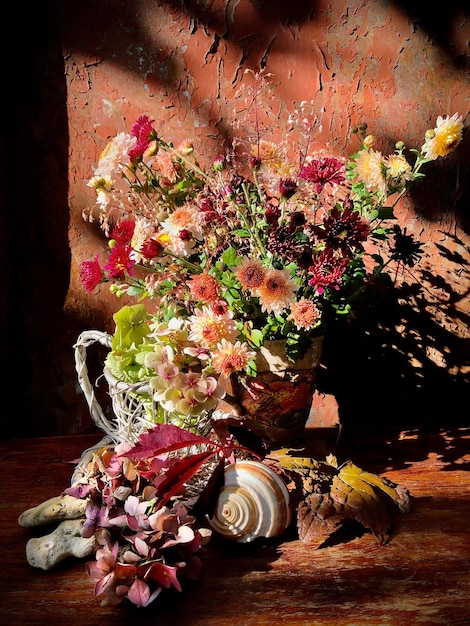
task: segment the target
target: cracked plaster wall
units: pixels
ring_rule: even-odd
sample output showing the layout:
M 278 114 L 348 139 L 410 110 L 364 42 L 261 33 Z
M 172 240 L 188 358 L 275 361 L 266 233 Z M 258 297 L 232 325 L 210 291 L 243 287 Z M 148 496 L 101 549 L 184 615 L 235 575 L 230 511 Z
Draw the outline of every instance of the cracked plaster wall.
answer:
M 99 298 L 85 294 L 78 281 L 80 262 L 106 250 L 97 226 L 85 223 L 80 214 L 93 202 L 94 192 L 86 185 L 101 150 L 116 132 L 128 131 L 139 114 L 148 113 L 167 138 L 177 141 L 189 136 L 201 141 L 208 156 L 218 154 L 222 139 L 231 136 L 235 93 L 248 79 L 244 70 L 264 68 L 273 75 L 275 90 L 274 110 L 280 121 L 295 101 L 312 100 L 322 126 L 315 139 L 317 147 L 342 156 L 356 148 L 350 129 L 364 121 L 380 139 L 379 149 L 390 150 L 397 138 L 410 146 L 420 146 L 426 130 L 434 126 L 437 115 L 460 112 L 468 125 L 470 87 L 469 62 L 470 16 L 463 3 L 453 2 L 434 15 L 428 6 L 425 13 L 409 13 L 405 3 L 388 1 L 306 2 L 231 0 L 225 1 L 101 0 L 86 4 L 73 1 L 62 3 L 55 16 L 64 62 L 68 135 L 68 193 L 70 261 L 70 281 L 64 301 L 65 316 L 79 327 L 110 328 L 110 317 L 120 304 L 103 291 Z M 425 288 L 424 300 L 418 306 L 414 336 L 421 348 L 409 356 L 418 370 L 426 363 L 467 384 L 469 293 L 469 168 L 470 138 L 467 133 L 465 141 L 446 163 L 430 170 L 432 191 L 400 205 L 399 222 L 426 243 L 424 265 L 416 278 Z M 328 424 L 337 418 L 336 401 L 319 397 L 317 423 Z M 70 430 L 83 428 L 87 419 L 82 405 Z M 69 392 L 67 411 L 74 408 L 73 394 Z M 448 358 L 452 349 L 460 355 L 457 359 Z M 50 429 L 60 430 L 60 425 L 50 424 Z

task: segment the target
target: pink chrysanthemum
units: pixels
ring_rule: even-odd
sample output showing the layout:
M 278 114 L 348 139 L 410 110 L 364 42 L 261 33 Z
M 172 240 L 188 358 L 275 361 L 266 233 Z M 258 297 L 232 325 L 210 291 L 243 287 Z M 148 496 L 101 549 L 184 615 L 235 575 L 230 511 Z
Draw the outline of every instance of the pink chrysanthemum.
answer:
M 248 349 L 247 345 L 240 342 L 231 343 L 224 339 L 217 345 L 216 351 L 212 355 L 212 364 L 215 370 L 222 375 L 228 377 L 234 372 L 245 370 L 251 360 L 255 357 L 256 353 Z
M 169 155 L 165 151 L 160 150 L 157 154 L 152 164 L 152 168 L 159 171 L 170 183 L 175 183 L 177 176 L 177 171 L 173 162 Z
M 103 278 L 103 273 L 100 265 L 98 260 L 98 256 L 97 254 L 93 260 L 88 260 L 84 261 L 81 265 L 80 272 L 80 278 L 83 285 L 87 293 L 91 293 L 95 289 L 97 285 L 101 283 Z
M 142 115 L 138 119 L 131 129 L 131 135 L 136 138 L 136 144 L 129 152 L 129 158 L 134 161 L 143 155 L 148 148 L 154 130 L 152 125 L 155 120 L 151 120 L 147 115 Z
M 344 165 L 342 161 L 333 157 L 322 157 L 317 159 L 313 159 L 308 163 L 303 166 L 298 175 L 298 177 L 314 184 L 316 193 L 319 194 L 327 184 L 337 184 L 342 183 L 345 179 Z
M 238 334 L 236 323 L 232 318 L 232 313 L 222 316 L 216 315 L 206 306 L 201 310 L 197 310 L 189 319 L 190 334 L 188 339 L 205 348 L 214 349 L 223 339 L 234 342 Z
M 266 274 L 266 269 L 258 259 L 250 259 L 245 257 L 240 265 L 236 268 L 233 271 L 236 277 L 242 285 L 242 289 L 246 289 L 253 290 L 258 288 L 262 284 Z
M 291 313 L 287 319 L 292 320 L 298 329 L 302 329 L 309 330 L 321 319 L 321 314 L 316 304 L 312 301 L 304 297 L 302 297 L 299 301 L 292 304 L 291 307 Z
M 336 290 L 340 289 L 342 277 L 348 264 L 348 259 L 334 256 L 331 249 L 319 254 L 314 260 L 314 264 L 308 268 L 311 275 L 308 285 L 316 287 L 318 294 L 321 295 L 326 287 Z
M 259 298 L 262 310 L 269 313 L 281 314 L 283 310 L 290 307 L 294 301 L 294 295 L 297 287 L 288 270 L 283 270 L 271 269 L 266 271 L 263 283 L 256 289 L 255 293 Z

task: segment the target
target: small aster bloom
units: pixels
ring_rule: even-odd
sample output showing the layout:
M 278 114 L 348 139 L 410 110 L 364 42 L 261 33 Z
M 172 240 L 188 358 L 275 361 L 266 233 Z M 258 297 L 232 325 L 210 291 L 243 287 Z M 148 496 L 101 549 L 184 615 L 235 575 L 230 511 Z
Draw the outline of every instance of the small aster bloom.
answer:
M 302 167 L 298 175 L 298 177 L 314 184 L 315 190 L 318 195 L 327 184 L 338 184 L 345 181 L 345 170 L 343 162 L 333 157 L 319 157 L 321 158 L 313 159 Z
M 232 271 L 241 284 L 243 289 L 253 290 L 258 288 L 263 282 L 266 273 L 266 269 L 260 261 L 256 259 L 251 259 L 244 257 L 241 264 Z
M 447 115 L 445 118 L 438 116 L 435 129 L 429 133 L 430 136 L 422 147 L 422 151 L 425 157 L 434 161 L 439 157 L 446 157 L 451 151 L 455 149 L 462 139 L 463 127 L 463 117 L 456 113 L 451 117 Z
M 198 302 L 211 303 L 218 299 L 220 290 L 218 283 L 213 277 L 206 273 L 202 273 L 193 276 L 188 282 L 192 298 Z
M 190 332 L 189 339 L 202 346 L 211 349 L 216 347 L 218 343 L 224 339 L 230 341 L 234 341 L 238 335 L 236 322 L 232 318 L 232 313 L 222 316 L 216 315 L 208 307 L 204 307 L 200 310 L 197 310 L 189 319 Z
M 302 297 L 299 301 L 292 304 L 291 307 L 291 313 L 287 319 L 292 320 L 297 328 L 307 330 L 311 329 L 321 318 L 321 314 L 316 304 L 312 301 L 304 297 Z
M 269 269 L 267 270 L 262 284 L 256 289 L 255 293 L 259 298 L 262 311 L 277 314 L 281 314 L 283 310 L 290 307 L 294 301 L 294 296 L 295 292 L 298 288 L 291 276 L 288 270 Z
M 224 339 L 217 345 L 216 351 L 213 353 L 212 362 L 214 369 L 222 375 L 228 377 L 234 372 L 245 370 L 251 360 L 255 357 L 256 353 L 249 350 L 248 346 L 238 341 L 232 343 Z
M 103 277 L 103 273 L 100 265 L 98 260 L 98 256 L 97 254 L 93 260 L 88 260 L 84 261 L 81 265 L 80 271 L 80 275 L 81 281 L 87 293 L 91 293 L 102 281 Z
M 311 276 L 308 282 L 309 286 L 315 287 L 319 295 L 323 294 L 325 288 L 330 288 L 336 290 L 340 289 L 342 277 L 345 271 L 348 261 L 346 258 L 333 256 L 332 249 L 324 251 L 314 258 L 313 263 L 308 270 Z
M 108 261 L 104 267 L 109 273 L 109 278 L 115 278 L 121 280 L 125 280 L 125 274 L 127 273 L 132 276 L 135 263 L 131 257 L 132 249 L 130 246 L 117 242 L 112 249 L 108 257 Z
M 385 168 L 384 158 L 380 152 L 372 150 L 360 150 L 356 159 L 356 173 L 360 181 L 362 181 L 368 190 L 373 191 L 379 190 L 384 196 L 386 193 L 386 180 L 384 172 Z

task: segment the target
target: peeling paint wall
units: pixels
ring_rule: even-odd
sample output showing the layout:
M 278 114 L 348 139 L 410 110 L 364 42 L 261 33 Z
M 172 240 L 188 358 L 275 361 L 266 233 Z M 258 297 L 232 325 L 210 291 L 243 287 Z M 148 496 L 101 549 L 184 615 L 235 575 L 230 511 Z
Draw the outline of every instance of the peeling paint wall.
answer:
M 410 146 L 420 146 L 427 129 L 434 126 L 437 116 L 459 112 L 468 126 L 470 94 L 469 64 L 470 15 L 461 2 L 448 3 L 437 11 L 408 12 L 407 3 L 382 0 L 339 2 L 334 1 L 236 0 L 98 0 L 90 4 L 73 1 L 62 3 L 56 16 L 63 49 L 69 141 L 68 166 L 69 243 L 71 252 L 70 283 L 63 307 L 67 317 L 83 327 L 110 328 L 110 316 L 121 304 L 103 291 L 100 298 L 85 295 L 78 278 L 80 264 L 100 250 L 104 254 L 105 244 L 97 226 L 84 223 L 81 212 L 93 202 L 94 191 L 86 185 L 100 152 L 115 132 L 128 131 L 139 114 L 150 114 L 166 138 L 177 141 L 188 136 L 200 141 L 209 156 L 215 156 L 233 131 L 235 92 L 249 79 L 244 70 L 266 68 L 275 84 L 273 111 L 282 130 L 282 121 L 297 101 L 312 100 L 321 125 L 314 141 L 319 149 L 344 156 L 358 147 L 350 130 L 364 121 L 380 141 L 379 149 L 390 150 L 398 138 Z M 415 195 L 400 207 L 399 222 L 425 243 L 425 261 L 413 279 L 423 287 L 422 294 L 409 300 L 412 331 L 404 320 L 394 320 L 394 331 L 414 344 L 402 373 L 413 367 L 414 388 L 419 388 L 419 379 L 431 371 L 445 393 L 468 391 L 469 260 L 470 138 L 468 130 L 460 149 L 442 165 L 429 168 L 432 191 Z M 329 367 L 324 375 L 325 393 L 334 395 L 347 413 L 358 410 L 343 398 L 352 390 L 342 382 L 335 387 L 334 375 L 349 376 L 351 371 L 338 372 L 330 365 L 339 348 L 332 343 Z M 329 404 L 322 395 L 318 400 L 318 424 L 330 423 L 337 418 L 336 399 Z M 414 411 L 432 413 L 430 399 L 406 389 Z M 385 397 L 396 397 L 394 381 L 385 392 Z M 390 334 L 375 341 L 390 341 Z M 399 404 L 395 411 L 410 410 Z M 403 377 L 395 371 L 397 383 Z

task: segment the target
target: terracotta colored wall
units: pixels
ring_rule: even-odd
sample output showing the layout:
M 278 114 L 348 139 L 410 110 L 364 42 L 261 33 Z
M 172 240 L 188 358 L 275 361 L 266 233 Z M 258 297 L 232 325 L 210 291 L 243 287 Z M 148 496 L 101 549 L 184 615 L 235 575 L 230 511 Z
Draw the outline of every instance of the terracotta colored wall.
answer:
M 86 184 L 100 151 L 116 132 L 128 130 L 139 114 L 149 114 L 168 140 L 195 137 L 204 145 L 208 155 L 216 155 L 224 137 L 231 137 L 235 94 L 247 78 L 243 70 L 265 67 L 276 83 L 274 109 L 279 120 L 296 101 L 313 99 L 322 127 L 316 138 L 317 146 L 343 156 L 357 146 L 350 138 L 351 128 L 364 121 L 382 141 L 381 147 L 391 150 L 397 137 L 410 146 L 420 146 L 426 130 L 434 126 L 437 115 L 458 112 L 469 122 L 470 81 L 469 68 L 470 15 L 463 2 L 449 2 L 434 13 L 428 8 L 409 12 L 408 3 L 391 1 L 309 2 L 230 0 L 221 1 L 101 0 L 89 4 L 72 0 L 65 3 L 50 2 L 50 23 L 56 27 L 49 41 L 61 45 L 65 83 L 64 104 L 68 135 L 67 211 L 69 216 L 70 281 L 55 323 L 64 324 L 64 340 L 46 360 L 63 363 L 59 411 L 57 407 L 57 376 L 52 376 L 46 432 L 71 432 L 87 428 L 87 411 L 73 382 L 73 365 L 65 344 L 79 328 L 110 328 L 110 315 L 121 305 L 104 292 L 101 298 L 84 294 L 78 279 L 79 264 L 105 247 L 98 228 L 83 221 L 80 213 L 93 201 L 94 193 Z M 377 417 L 391 423 L 455 422 L 459 402 L 465 397 L 468 406 L 469 374 L 469 171 L 470 137 L 467 132 L 458 152 L 437 168 L 429 167 L 430 193 L 417 194 L 400 208 L 399 222 L 426 243 L 424 264 L 406 282 L 400 309 L 387 312 L 380 325 L 378 316 L 370 316 L 360 340 L 349 334 L 329 339 L 326 347 L 325 366 L 319 377 L 319 390 L 335 397 L 318 396 L 317 424 L 337 420 L 336 401 L 344 423 L 366 422 Z M 64 220 L 64 196 L 51 199 L 50 214 Z M 32 385 L 41 375 L 40 352 L 32 366 Z M 412 286 L 418 284 L 423 288 L 419 293 Z M 59 238 L 67 236 L 62 227 Z

